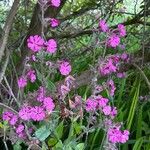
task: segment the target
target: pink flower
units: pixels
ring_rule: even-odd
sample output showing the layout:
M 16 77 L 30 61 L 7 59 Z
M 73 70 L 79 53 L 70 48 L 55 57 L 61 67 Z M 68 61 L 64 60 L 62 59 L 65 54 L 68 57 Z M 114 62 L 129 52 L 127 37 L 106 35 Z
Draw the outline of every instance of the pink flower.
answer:
M 27 134 L 26 136 L 25 132 L 22 132 L 18 134 L 18 137 L 22 139 L 26 139 L 27 138 Z
M 120 44 L 119 46 L 121 50 L 125 50 L 126 46 L 125 44 Z
M 102 98 L 104 97 L 100 96 L 97 98 L 96 99 L 98 102 L 99 107 L 101 108 L 106 106 L 109 100 L 106 98 Z
M 118 54 L 117 54 L 110 56 L 109 60 L 110 59 L 111 59 L 115 65 L 115 66 L 119 63 L 120 59 L 120 55 Z
M 114 93 L 116 89 L 114 82 L 111 78 L 110 80 L 108 80 L 106 84 L 107 84 L 110 96 L 114 96 Z
M 55 105 L 52 98 L 50 97 L 45 97 L 43 103 L 44 108 L 48 111 L 51 112 L 54 110 L 55 106 Z
M 16 133 L 18 134 L 24 131 L 25 128 L 24 125 L 20 124 L 16 129 Z
M 99 86 L 97 84 L 96 88 L 96 91 L 100 93 L 101 92 L 104 90 L 103 87 L 104 86 Z
M 113 143 L 119 143 L 120 142 L 120 138 L 122 135 L 121 131 L 119 129 L 113 128 L 111 130 L 111 127 L 108 131 L 108 140 Z
M 31 107 L 29 106 L 25 106 L 21 108 L 19 112 L 19 117 L 24 120 L 28 120 L 31 119 Z
M 102 31 L 103 32 L 107 32 L 108 30 L 109 29 L 107 24 L 105 20 L 100 20 L 99 22 L 99 26 Z
M 44 39 L 38 35 L 34 35 L 36 36 L 30 36 L 27 40 L 27 44 L 28 48 L 30 48 L 33 52 L 37 52 L 41 50 L 44 45 Z
M 61 74 L 66 76 L 67 74 L 68 76 L 71 71 L 71 64 L 70 66 L 69 62 L 64 61 L 62 62 L 61 63 L 59 67 L 59 70 Z
M 112 47 L 112 48 L 116 48 L 120 43 L 120 39 L 117 35 L 113 34 L 113 36 L 112 34 L 108 40 L 108 45 Z
M 51 28 L 52 26 L 53 28 L 58 26 L 59 24 L 59 20 L 55 19 L 56 18 L 51 18 L 50 21 Z
M 35 82 L 36 79 L 35 70 L 32 70 L 32 69 L 28 71 L 27 76 L 32 83 Z
M 11 121 L 9 120 L 13 117 L 13 113 L 9 111 L 5 111 L 4 113 L 3 111 L 2 118 L 5 122 L 6 121 Z
M 113 143 L 123 143 L 127 142 L 127 141 L 129 138 L 129 131 L 127 130 L 121 131 L 120 128 L 116 127 L 112 128 L 111 127 L 108 131 L 108 140 Z
M 37 56 L 33 55 L 31 56 L 31 60 L 35 62 L 36 61 L 37 61 L 36 57 Z
M 112 107 L 111 114 L 110 114 L 113 119 L 117 114 L 117 111 L 116 107 Z
M 105 115 L 107 116 L 111 114 L 111 106 L 105 106 L 102 110 Z
M 106 63 L 101 66 L 100 67 L 100 72 L 102 76 L 108 75 L 112 73 L 115 73 L 117 71 L 117 67 L 113 61 L 115 61 L 111 58 L 109 58 Z
M 57 48 L 57 44 L 55 40 L 53 39 L 49 39 L 51 40 L 48 40 L 45 44 L 47 48 L 47 52 L 48 52 L 52 54 L 56 52 Z
M 120 57 L 123 61 L 127 61 L 128 59 L 129 58 L 127 53 L 123 53 L 123 55 L 122 53 Z
M 129 134 L 130 134 L 128 130 L 124 130 L 121 137 L 120 142 L 123 143 L 127 142 L 127 141 L 129 138 Z
M 37 96 L 37 101 L 42 102 L 44 100 L 46 93 L 46 91 L 44 87 L 40 86 L 37 93 L 38 93 Z
M 60 90 L 62 96 L 63 96 L 67 95 L 70 91 L 69 87 L 65 86 L 66 85 L 61 85 Z
M 32 108 L 31 109 L 31 118 L 35 121 L 40 121 L 44 120 L 45 116 L 45 112 L 44 112 L 43 108 L 39 107 L 40 106 L 36 106 Z
M 55 7 L 59 7 L 60 6 L 60 2 L 62 1 L 58 0 L 51 0 L 51 5 Z
M 122 73 L 117 73 L 117 77 L 120 78 L 125 78 L 126 77 L 126 73 L 124 72 Z
M 17 115 L 13 115 L 9 122 L 11 126 L 12 125 L 15 125 L 16 124 L 18 120 L 18 116 Z
M 118 25 L 119 35 L 122 37 L 126 36 L 126 30 L 124 25 L 122 24 L 120 24 Z
M 91 98 L 89 98 L 86 100 L 86 104 L 85 108 L 87 112 L 94 111 L 96 110 L 97 104 L 98 104 L 96 100 Z
M 104 120 L 104 124 L 106 127 L 107 128 L 111 126 L 112 126 L 112 120 L 107 118 Z
M 24 88 L 27 84 L 27 79 L 23 76 L 22 76 L 18 79 L 17 83 L 18 81 L 18 87 L 20 88 Z

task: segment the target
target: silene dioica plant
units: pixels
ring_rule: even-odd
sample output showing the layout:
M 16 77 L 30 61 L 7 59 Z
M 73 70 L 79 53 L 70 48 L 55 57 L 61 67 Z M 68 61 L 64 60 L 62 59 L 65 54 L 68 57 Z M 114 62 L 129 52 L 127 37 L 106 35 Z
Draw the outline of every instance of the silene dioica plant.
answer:
M 105 20 L 101 19 L 97 28 L 93 30 L 93 34 L 96 35 L 96 45 L 100 46 L 104 46 L 103 56 L 99 58 L 95 66 L 90 67 L 93 74 L 93 78 L 91 82 L 91 96 L 85 99 L 80 96 L 72 90 L 76 85 L 76 80 L 71 74 L 72 69 L 71 64 L 68 60 L 47 61 L 46 56 L 49 55 L 54 56 L 57 51 L 58 45 L 56 39 L 50 39 L 46 40 L 43 29 L 41 35 L 30 35 L 27 41 L 27 45 L 32 54 L 30 57 L 26 58 L 25 69 L 22 75 L 18 78 L 19 96 L 22 101 L 15 100 L 18 107 L 4 109 L 2 116 L 3 121 L 9 126 L 10 132 L 14 132 L 17 140 L 22 142 L 29 147 L 27 149 L 50 149 L 54 150 L 56 149 L 69 150 L 73 149 L 77 150 L 90 149 L 90 150 L 94 149 L 96 134 L 93 140 L 92 145 L 88 145 L 88 137 L 90 133 L 97 131 L 98 134 L 101 129 L 102 138 L 99 143 L 96 143 L 100 149 L 111 150 L 116 150 L 120 144 L 126 143 L 129 138 L 129 131 L 123 128 L 123 122 L 116 122 L 117 109 L 114 105 L 113 100 L 116 88 L 113 79 L 114 75 L 118 78 L 123 78 L 127 75 L 121 71 L 121 66 L 129 61 L 129 56 L 124 50 L 124 44 L 121 44 L 121 39 L 126 36 L 126 30 L 124 24 L 119 24 L 116 29 L 110 29 Z M 51 18 L 44 18 L 44 13 L 49 5 L 54 6 L 57 10 L 61 2 L 60 0 L 38 0 L 39 4 L 41 7 L 42 16 L 41 14 L 42 30 L 46 24 L 55 29 L 60 23 L 59 19 Z M 54 89 L 49 91 L 46 78 L 59 72 L 64 78 L 63 82 L 58 83 L 54 86 L 52 82 L 50 83 Z M 27 87 L 29 82 L 38 85 L 38 89 L 32 93 L 25 90 Z M 113 55 L 106 55 L 106 51 L 108 48 L 113 50 Z M 98 83 L 98 77 L 103 77 L 103 83 Z M 103 34 L 103 42 L 98 39 L 100 34 Z M 70 120 L 69 129 L 65 122 L 65 120 Z M 117 48 L 122 48 L 121 53 Z M 41 68 L 41 72 L 36 68 Z M 44 73 L 46 67 L 47 72 Z

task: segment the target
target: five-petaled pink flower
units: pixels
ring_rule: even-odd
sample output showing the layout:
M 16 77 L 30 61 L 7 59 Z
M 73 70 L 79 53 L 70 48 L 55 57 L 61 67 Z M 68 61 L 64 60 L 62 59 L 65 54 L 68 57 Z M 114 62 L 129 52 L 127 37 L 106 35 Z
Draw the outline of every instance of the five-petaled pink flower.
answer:
M 16 133 L 19 134 L 23 132 L 25 128 L 24 125 L 21 124 L 17 126 L 19 127 L 16 128 Z
M 87 112 L 94 111 L 95 111 L 98 103 L 95 99 L 91 98 L 88 98 L 86 101 L 86 107 L 85 108 Z
M 114 95 L 116 88 L 113 80 L 111 79 L 109 80 L 108 80 L 106 84 L 107 84 L 108 88 L 108 89 L 110 96 L 114 96 Z
M 103 32 L 107 32 L 108 30 L 109 29 L 107 24 L 105 20 L 100 20 L 99 22 L 99 26 L 102 31 Z
M 55 7 L 59 7 L 60 6 L 60 2 L 62 1 L 58 0 L 51 0 L 51 5 Z
M 31 119 L 33 119 L 35 121 L 40 121 L 44 120 L 45 116 L 46 116 L 43 108 L 39 106 L 34 106 L 36 107 L 32 107 L 31 110 Z
M 44 107 L 48 112 L 52 112 L 54 110 L 55 106 L 55 105 L 52 98 L 50 97 L 45 97 L 43 101 L 43 105 Z
M 129 138 L 129 131 L 127 130 L 122 131 L 121 132 L 120 127 L 113 127 L 115 128 L 110 128 L 108 131 L 108 140 L 113 143 L 125 143 Z
M 27 76 L 32 83 L 35 82 L 36 79 L 35 70 L 31 70 L 33 69 L 29 70 L 27 73 Z
M 45 97 L 46 91 L 44 87 L 40 86 L 37 92 L 37 101 L 42 102 L 43 101 Z
M 115 73 L 117 70 L 117 68 L 113 60 L 114 59 L 109 58 L 106 62 L 107 63 L 102 64 L 100 67 L 100 72 L 102 76 L 108 75 L 112 73 Z
M 102 110 L 103 112 L 106 116 L 111 114 L 111 106 L 107 105 L 109 106 L 105 106 Z
M 54 18 L 51 18 L 50 21 L 51 28 L 52 26 L 53 28 L 58 26 L 59 24 L 59 20 Z
M 2 118 L 2 119 L 6 121 L 11 121 L 9 120 L 13 117 L 13 113 L 9 111 L 5 111 L 4 113 L 3 111 Z
M 115 48 L 120 44 L 120 40 L 119 36 L 118 36 L 115 34 L 114 34 L 110 36 L 108 40 L 108 45 L 112 47 L 113 48 Z
M 28 120 L 31 119 L 31 107 L 29 106 L 25 106 L 21 108 L 19 112 L 19 117 L 24 120 Z
M 52 54 L 56 52 L 57 48 L 57 42 L 53 39 L 49 39 L 45 44 L 47 49 L 47 53 L 48 52 Z
M 20 88 L 24 88 L 27 84 L 27 79 L 23 76 L 22 76 L 18 79 L 17 83 L 18 81 L 18 87 Z
M 63 61 L 60 63 L 59 70 L 61 74 L 66 76 L 67 74 L 68 76 L 71 71 L 71 64 L 70 66 L 69 62 L 65 61 Z
M 18 120 L 18 116 L 17 115 L 13 115 L 9 122 L 11 126 L 12 125 L 15 125 L 16 124 Z
M 96 99 L 98 102 L 99 107 L 101 108 L 106 106 L 109 100 L 108 99 L 101 96 L 98 96 Z
M 30 48 L 33 52 L 37 52 L 41 50 L 44 45 L 44 40 L 41 36 L 37 35 L 33 36 L 30 36 L 27 40 L 27 44 L 28 48 Z
M 122 37 L 126 36 L 126 30 L 124 25 L 123 24 L 119 24 L 118 27 L 118 29 L 120 37 Z

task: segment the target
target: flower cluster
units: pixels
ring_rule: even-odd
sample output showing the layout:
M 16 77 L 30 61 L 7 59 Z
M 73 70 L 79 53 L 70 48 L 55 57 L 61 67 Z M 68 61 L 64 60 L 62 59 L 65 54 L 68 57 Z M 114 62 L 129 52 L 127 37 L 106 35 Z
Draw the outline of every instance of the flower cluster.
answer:
M 111 98 L 114 98 L 116 88 L 114 82 L 111 78 L 107 79 L 102 86 L 97 85 L 93 87 L 96 92 L 93 92 L 89 98 L 88 97 L 85 103 L 80 96 L 75 96 L 74 101 L 69 99 L 67 104 L 64 100 L 66 100 L 67 94 L 71 91 L 72 87 L 75 87 L 75 79 L 70 75 L 72 68 L 69 62 L 65 60 L 59 61 L 54 65 L 49 59 L 46 63 L 47 66 L 55 66 L 59 71 L 61 75 L 65 76 L 63 83 L 59 84 L 57 88 L 58 88 L 56 95 L 63 105 L 65 112 L 66 116 L 73 115 L 78 119 L 78 116 L 83 117 L 83 110 L 90 114 L 91 112 L 93 119 L 98 114 L 103 115 L 104 120 L 109 120 L 108 123 L 104 122 L 105 130 L 107 134 L 108 141 L 115 144 L 118 143 L 124 143 L 128 140 L 129 136 L 129 131 L 125 130 L 121 132 L 121 126 L 115 126 L 111 123 L 117 114 L 117 108 L 113 105 L 111 105 Z M 27 136 L 25 131 L 26 127 L 24 122 L 29 121 L 39 122 L 44 120 L 53 113 L 55 108 L 55 104 L 52 96 L 48 96 L 48 92 L 43 85 L 38 88 L 35 98 L 36 103 L 32 104 L 24 104 L 19 110 L 18 114 L 14 114 L 12 111 L 7 111 L 3 112 L 3 120 L 8 121 L 8 123 L 14 127 L 16 133 L 20 138 L 24 138 Z M 123 62 L 128 62 L 129 58 L 127 54 L 123 53 L 124 54 L 118 54 L 112 55 L 102 59 L 99 63 L 100 64 L 97 70 L 101 76 L 105 76 L 109 75 L 116 73 L 119 78 L 125 77 L 125 73 L 120 71 L 120 67 Z M 40 35 L 31 35 L 27 40 L 27 45 L 30 50 L 35 53 L 30 58 L 35 62 L 39 62 L 36 58 L 35 54 L 42 50 L 44 50 L 49 53 L 52 54 L 56 53 L 57 49 L 57 43 L 54 39 L 50 39 L 46 42 Z M 110 36 L 106 40 L 106 44 L 112 48 L 116 48 L 120 45 L 121 41 L 121 37 L 127 36 L 126 35 L 125 25 L 119 24 L 117 30 L 110 30 L 105 20 L 100 20 L 99 25 L 100 31 L 108 34 Z M 24 88 L 27 84 L 29 80 L 33 84 L 36 80 L 36 71 L 30 68 L 25 73 L 25 75 L 20 76 L 18 80 L 18 84 L 19 88 Z M 52 28 L 59 26 L 59 21 L 54 18 L 50 18 L 50 24 Z M 51 6 L 55 7 L 59 7 L 61 2 L 60 0 L 50 0 L 49 2 Z M 102 92 L 108 93 L 104 96 L 103 96 Z M 66 108 L 69 104 L 69 109 Z M 46 0 L 44 4 L 47 4 Z M 106 95 L 109 97 L 107 99 Z
M 86 100 L 86 103 L 85 108 L 87 112 L 94 112 L 100 110 L 101 112 L 102 113 L 107 116 L 111 116 L 109 117 L 114 118 L 116 116 L 117 112 L 116 107 L 112 107 L 108 104 L 109 100 L 108 99 L 103 97 L 100 95 L 98 96 L 97 96 L 94 98 L 91 97 Z
M 120 125 L 118 128 L 117 126 L 109 129 L 108 130 L 108 134 L 107 132 L 108 136 L 108 140 L 113 143 L 123 143 L 127 142 L 127 141 L 129 138 L 129 131 L 127 130 L 121 131 L 120 129 Z
M 125 53 L 121 54 L 116 54 L 108 57 L 104 60 L 100 62 L 99 71 L 102 76 L 111 75 L 109 74 L 115 73 L 119 73 L 120 77 L 124 77 L 124 73 L 121 74 L 120 69 L 121 64 L 128 61 L 129 59 L 128 55 Z
M 25 128 L 23 124 L 23 123 L 20 122 L 19 117 L 18 115 L 13 113 L 14 112 L 9 111 L 5 111 L 4 113 L 3 111 L 2 118 L 3 120 L 8 122 L 15 130 L 15 131 L 18 136 L 18 137 L 23 138 L 25 138 L 26 137 Z
M 23 120 L 28 121 L 26 120 L 40 121 L 45 119 L 46 115 L 47 114 L 48 114 L 52 113 L 53 109 L 54 111 L 55 105 L 52 98 L 50 97 L 43 96 L 43 92 L 40 96 L 40 97 L 41 98 L 37 97 L 37 101 L 40 101 L 40 106 L 33 106 L 35 107 L 29 106 L 24 106 L 20 109 L 19 113 L 19 117 Z M 41 88 L 40 89 L 41 91 Z
M 20 76 L 18 80 L 18 87 L 20 88 L 24 88 L 27 84 L 28 80 L 32 83 L 34 83 L 36 79 L 36 74 L 35 70 L 31 69 L 29 71 L 28 70 L 24 76 Z
M 2 115 L 3 120 L 8 121 L 10 125 L 15 125 L 16 124 L 18 120 L 18 116 L 13 113 L 9 111 L 5 111 Z
M 44 40 L 41 36 L 37 35 L 33 35 L 35 36 L 30 36 L 27 40 L 27 44 L 29 49 L 34 52 L 38 52 L 42 49 L 46 49 L 46 51 L 52 54 L 56 52 L 57 48 L 57 42 L 53 39 L 49 39 L 48 41 L 44 41 Z
M 120 38 L 126 36 L 126 30 L 124 25 L 123 24 L 119 24 L 117 29 L 112 31 L 110 30 L 109 29 L 109 28 L 105 20 L 100 20 L 99 23 L 99 27 L 102 32 L 107 32 L 109 36 L 108 40 L 107 41 L 107 45 L 113 48 L 115 48 L 120 45 Z

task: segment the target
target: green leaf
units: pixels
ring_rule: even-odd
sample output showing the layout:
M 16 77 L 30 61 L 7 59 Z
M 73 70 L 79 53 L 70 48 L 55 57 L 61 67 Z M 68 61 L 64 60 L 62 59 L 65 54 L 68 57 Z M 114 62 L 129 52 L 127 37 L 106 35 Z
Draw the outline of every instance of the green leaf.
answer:
M 22 147 L 20 145 L 20 141 L 16 142 L 16 143 L 13 147 L 14 150 L 22 150 Z
M 43 81 L 43 77 L 41 73 L 40 74 L 39 70 L 36 69 L 37 76 L 38 80 L 42 82 Z
M 42 150 L 47 150 L 46 145 L 45 147 L 45 143 L 42 143 Z
M 50 127 L 49 130 L 46 125 L 44 126 L 43 126 L 40 128 L 35 132 L 35 136 L 41 141 L 44 141 L 51 133 Z
M 54 83 L 49 79 L 47 77 L 46 82 L 46 88 L 50 91 L 56 91 L 56 87 Z
M 62 123 L 61 121 L 59 125 L 58 125 L 56 129 L 57 135 L 58 138 L 61 139 L 63 134 L 64 125 L 64 121 L 62 121 Z
M 139 98 L 139 94 L 140 84 L 138 81 L 138 86 L 137 84 L 136 88 L 133 99 L 132 98 L 132 103 L 130 109 L 127 121 L 127 129 L 130 130 L 133 120 L 134 115 L 136 110 L 137 103 Z
M 75 150 L 84 150 L 84 143 L 80 143 L 76 146 Z
M 0 128 L 3 128 L 4 126 L 0 121 Z
M 141 137 L 142 133 L 142 116 L 143 110 L 143 106 L 141 106 L 138 112 L 137 123 L 136 128 L 137 126 L 136 133 L 136 139 L 139 139 Z
M 141 148 L 143 141 L 143 137 L 141 138 L 139 138 L 134 145 L 133 150 L 141 150 Z
M 79 124 L 76 122 L 75 121 L 73 125 L 76 133 L 77 134 L 79 134 L 81 131 L 82 130 L 80 124 Z
M 50 138 L 48 141 L 48 146 L 53 147 L 55 145 L 57 145 L 55 144 L 59 141 L 55 138 Z
M 61 141 L 60 141 L 51 149 L 54 150 L 62 150 L 63 149 L 63 145 Z

